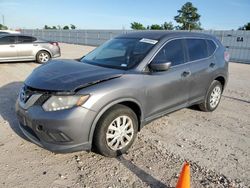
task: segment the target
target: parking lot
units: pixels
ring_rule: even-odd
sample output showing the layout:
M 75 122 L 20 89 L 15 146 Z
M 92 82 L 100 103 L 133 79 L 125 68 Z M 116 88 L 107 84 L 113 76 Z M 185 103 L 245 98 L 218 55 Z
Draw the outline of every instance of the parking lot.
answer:
M 19 130 L 14 110 L 15 101 L 19 90 L 24 80 L 39 64 L 32 62 L 20 63 L 0 63 L 0 70 L 0 164 L 1 168 L 0 175 L 0 187 L 174 187 L 184 160 L 191 161 L 191 173 L 192 187 L 248 187 L 250 183 L 250 70 L 250 64 L 229 63 L 229 82 L 222 98 L 221 103 L 216 111 L 209 113 L 201 112 L 194 107 L 185 109 L 172 113 L 152 122 L 142 129 L 135 143 L 126 155 L 118 158 L 106 158 L 92 152 L 78 152 L 66 154 L 56 154 L 43 149 L 28 141 Z M 79 58 L 95 47 L 65 44 L 60 44 L 62 52 L 62 58 Z

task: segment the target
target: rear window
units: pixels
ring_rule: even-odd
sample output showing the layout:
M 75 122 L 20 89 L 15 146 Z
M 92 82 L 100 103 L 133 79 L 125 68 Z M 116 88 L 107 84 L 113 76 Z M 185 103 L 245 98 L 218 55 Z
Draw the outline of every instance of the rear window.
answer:
M 18 43 L 30 43 L 36 41 L 36 38 L 28 36 L 18 36 Z
M 208 57 L 208 52 L 207 47 L 206 40 L 202 39 L 186 39 L 186 41 L 189 57 L 189 61 L 193 61 L 201 59 Z
M 207 41 L 208 55 L 209 56 L 210 56 L 215 52 L 216 48 L 216 47 L 215 43 L 211 40 L 205 40 Z
M 0 44 L 14 44 L 15 42 L 15 36 L 7 36 L 0 38 Z
M 172 67 L 173 66 L 177 65 L 182 64 L 185 62 L 184 53 L 185 55 L 182 43 L 182 39 L 177 39 L 169 42 L 161 49 L 155 57 L 152 62 L 155 63 L 160 63 L 171 62 Z

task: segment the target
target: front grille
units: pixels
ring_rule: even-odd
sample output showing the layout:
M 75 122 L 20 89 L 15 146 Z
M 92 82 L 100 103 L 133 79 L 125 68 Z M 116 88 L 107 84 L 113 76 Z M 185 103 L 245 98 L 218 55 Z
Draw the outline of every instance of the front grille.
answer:
M 29 99 L 34 93 L 35 92 L 31 90 L 25 85 L 24 85 L 21 90 L 20 93 L 19 98 L 20 96 L 20 101 L 24 103 L 26 103 Z
M 47 91 L 41 90 L 29 87 L 30 86 L 24 85 L 21 90 L 19 96 L 21 103 L 25 104 L 27 106 L 26 104 L 28 104 L 29 107 L 33 105 L 40 105 L 40 106 L 52 95 Z M 37 99 L 35 100 L 37 101 L 32 100 L 32 103 L 28 102 L 29 100 L 30 99 L 31 99 L 33 95 L 37 95 L 38 94 L 42 95 Z

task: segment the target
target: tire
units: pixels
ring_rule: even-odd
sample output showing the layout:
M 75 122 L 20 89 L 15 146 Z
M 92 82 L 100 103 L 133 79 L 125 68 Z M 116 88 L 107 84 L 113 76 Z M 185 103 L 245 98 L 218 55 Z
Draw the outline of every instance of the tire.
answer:
M 50 54 L 46 51 L 39 51 L 36 56 L 36 62 L 40 64 L 43 64 L 48 62 L 51 58 Z
M 133 110 L 123 105 L 118 104 L 112 107 L 105 112 L 98 122 L 95 130 L 93 143 L 94 145 L 94 149 L 99 153 L 105 156 L 110 157 L 115 157 L 123 154 L 130 148 L 134 141 L 136 137 L 138 130 L 138 120 L 136 115 Z M 118 124 L 121 124 L 120 129 L 117 129 Z M 126 122 L 123 128 L 123 122 Z
M 211 84 L 206 95 L 204 102 L 200 104 L 199 105 L 200 110 L 207 112 L 211 112 L 215 110 L 218 106 L 219 105 L 222 93 L 223 90 L 222 85 L 219 81 L 215 80 L 211 83 Z

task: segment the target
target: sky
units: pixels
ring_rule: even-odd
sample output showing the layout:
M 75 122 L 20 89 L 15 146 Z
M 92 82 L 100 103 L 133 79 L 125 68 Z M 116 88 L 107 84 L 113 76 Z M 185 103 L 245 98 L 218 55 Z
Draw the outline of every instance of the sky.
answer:
M 46 25 L 53 26 L 61 25 L 61 26 L 73 24 L 76 25 L 77 29 L 130 29 L 130 23 L 135 21 L 141 23 L 146 26 L 153 24 L 162 24 L 166 21 L 172 21 L 174 25 L 177 25 L 173 17 L 177 15 L 177 10 L 181 8 L 181 6 L 187 2 L 187 0 L 0 0 L 0 23 L 4 22 L 2 19 L 4 16 L 4 21 L 7 26 L 14 29 L 22 28 L 31 29 L 42 28 Z M 250 0 L 190 0 L 194 6 L 198 8 L 198 12 L 201 16 L 200 20 L 202 28 L 206 29 L 227 30 L 237 29 L 250 21 Z

